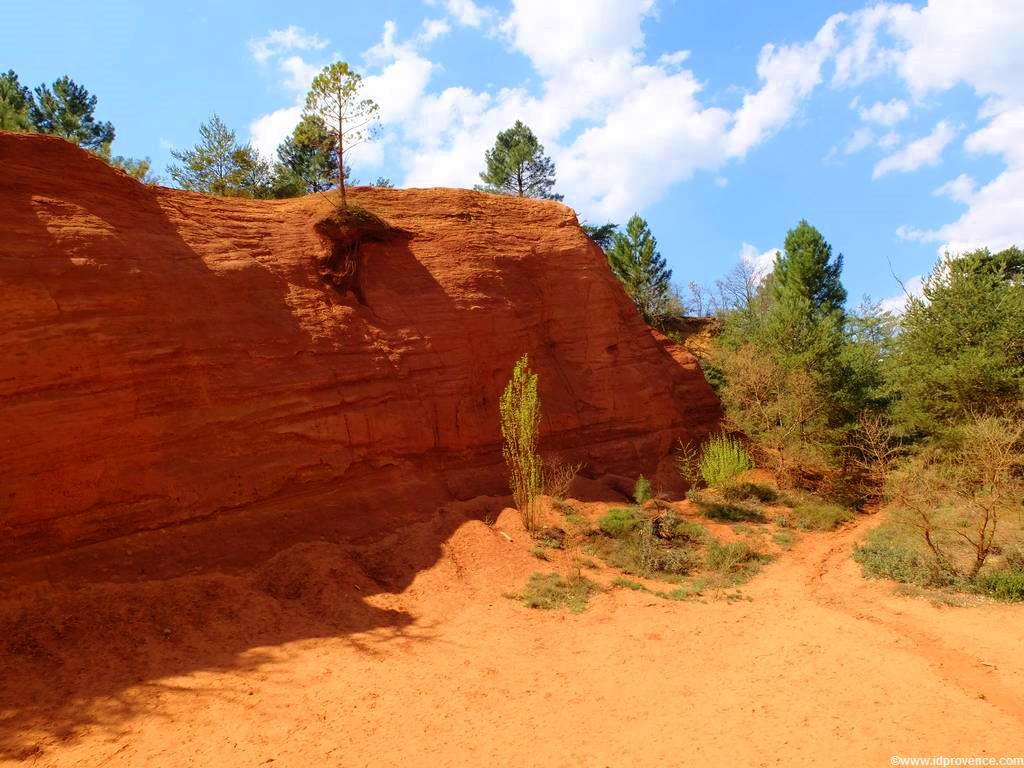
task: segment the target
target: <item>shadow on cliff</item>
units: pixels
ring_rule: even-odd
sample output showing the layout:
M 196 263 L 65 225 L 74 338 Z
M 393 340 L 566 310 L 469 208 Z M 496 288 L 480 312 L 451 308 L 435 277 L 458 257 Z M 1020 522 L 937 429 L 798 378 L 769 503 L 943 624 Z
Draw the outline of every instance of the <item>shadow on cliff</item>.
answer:
M 23 523 L 22 552 L 42 542 L 109 537 L 144 526 L 154 529 L 0 566 L 0 758 L 29 759 L 87 729 L 99 728 L 115 738 L 162 688 L 189 683 L 169 679 L 212 670 L 264 671 L 295 641 L 330 636 L 372 655 L 383 642 L 429 640 L 432 632 L 407 611 L 380 607 L 367 600 L 377 593 L 399 593 L 440 558 L 443 544 L 460 524 L 490 511 L 433 512 L 447 492 L 443 479 L 411 479 L 400 458 L 381 468 L 354 461 L 345 470 L 351 496 L 347 504 L 330 487 L 338 478 L 309 471 L 266 494 L 258 504 L 244 503 L 202 520 L 174 526 L 173 510 L 154 511 L 145 492 L 102 519 L 101 525 L 76 521 Z M 257 334 L 266 313 L 292 318 L 290 327 L 274 324 L 273 349 L 293 356 L 314 342 L 289 303 L 289 282 L 263 265 L 214 270 L 181 235 L 158 191 L 102 168 L 97 189 L 77 166 L 100 161 L 75 157 L 65 177 L 38 175 L 4 192 L 5 260 L 0 261 L 0 281 L 49 294 L 55 324 L 68 323 L 70 340 L 60 338 L 48 353 L 64 365 L 73 390 L 79 377 L 85 398 L 92 379 L 103 374 L 117 381 L 107 411 L 67 426 L 26 432 L 35 437 L 17 450 L 35 453 L 47 487 L 29 493 L 77 493 L 100 478 L 74 474 L 101 442 L 111 468 L 144 446 L 150 466 L 180 460 L 182 436 L 211 425 L 202 419 L 165 434 L 166 416 L 187 401 L 201 411 L 261 375 L 259 359 L 243 371 L 219 369 L 209 350 L 240 343 L 239 327 Z M 391 253 L 418 298 L 442 311 L 454 311 L 442 289 L 404 246 Z M 222 470 L 216 460 L 244 453 L 244 441 L 226 429 L 226 438 L 205 442 L 212 468 L 194 456 L 195 485 L 199 488 Z M 112 295 L 123 299 L 101 336 L 74 324 L 97 302 Z M 149 338 L 153 355 L 172 359 L 164 378 L 142 380 L 138 335 Z M 365 538 L 401 527 L 406 534 L 385 555 Z M 29 426 L 38 416 L 18 409 L 26 397 L 5 402 L 5 414 Z M 371 310 L 355 308 L 354 334 L 373 335 Z M 33 391 L 32 370 L 12 380 L 15 394 Z M 419 494 L 421 503 L 395 510 L 398 492 Z M 19 331 L 37 332 L 38 314 L 27 314 Z M 224 291 L 245 293 L 246 301 L 223 304 Z M 311 268 L 309 287 L 324 288 Z M 193 348 L 181 348 L 181 338 L 193 339 Z M 57 146 L 56 155 L 79 151 Z M 128 241 L 120 232 L 142 233 Z

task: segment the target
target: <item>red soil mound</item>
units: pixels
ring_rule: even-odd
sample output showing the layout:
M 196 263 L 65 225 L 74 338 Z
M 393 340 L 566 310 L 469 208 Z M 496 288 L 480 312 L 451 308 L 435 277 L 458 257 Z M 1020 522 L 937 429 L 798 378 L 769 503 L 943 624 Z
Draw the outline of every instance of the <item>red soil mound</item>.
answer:
M 0 133 L 0 212 L 0 360 L 0 463 L 4 468 L 0 521 L 0 554 L 15 558 L 239 510 L 272 517 L 287 509 L 311 520 L 319 514 L 352 536 L 391 530 L 450 500 L 506 491 L 498 435 L 498 397 L 516 358 L 527 351 L 541 379 L 543 451 L 585 464 L 589 473 L 654 473 L 678 438 L 696 438 L 716 425 L 719 407 L 692 356 L 647 330 L 570 209 L 555 203 L 505 198 L 460 190 L 353 189 L 350 201 L 379 218 L 356 224 L 365 241 L 356 248 L 349 223 L 324 223 L 333 208 L 324 196 L 273 202 L 222 199 L 142 185 L 60 139 Z

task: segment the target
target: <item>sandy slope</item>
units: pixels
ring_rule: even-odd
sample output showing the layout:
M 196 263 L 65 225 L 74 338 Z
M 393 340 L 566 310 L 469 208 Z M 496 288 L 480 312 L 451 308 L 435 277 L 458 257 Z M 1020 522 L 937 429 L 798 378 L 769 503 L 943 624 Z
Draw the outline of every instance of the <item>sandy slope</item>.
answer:
M 862 581 L 847 554 L 871 519 L 836 534 L 810 534 L 744 589 L 750 600 L 674 603 L 623 590 L 601 594 L 581 616 L 528 610 L 502 596 L 538 567 L 512 513 L 504 512 L 492 527 L 455 510 L 346 558 L 338 545 L 322 541 L 299 544 L 254 567 L 118 583 L 3 586 L 13 600 L 37 588 L 36 606 L 19 612 L 3 602 L 5 690 L 0 694 L 0 747 L 7 764 L 70 766 L 320 766 L 461 765 L 628 766 L 701 765 L 888 765 L 890 755 L 1024 755 L 1024 608 L 1000 605 L 947 609 L 892 594 L 889 585 Z M 452 530 L 431 565 L 420 567 L 415 554 L 440 530 Z M 419 569 L 409 585 L 396 594 L 380 587 L 409 567 Z

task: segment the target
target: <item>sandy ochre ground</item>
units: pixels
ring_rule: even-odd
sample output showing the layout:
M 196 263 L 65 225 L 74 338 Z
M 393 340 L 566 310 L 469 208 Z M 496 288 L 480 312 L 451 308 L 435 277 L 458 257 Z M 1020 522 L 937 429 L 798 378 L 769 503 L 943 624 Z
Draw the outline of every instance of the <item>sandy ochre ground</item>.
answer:
M 510 509 L 490 523 L 453 511 L 347 557 L 330 541 L 303 542 L 256 566 L 164 574 L 156 564 L 133 580 L 60 579 L 4 582 L 0 759 L 2 765 L 91 766 L 578 766 L 886 766 L 893 756 L 1024 756 L 1024 607 L 992 604 L 952 607 L 894 594 L 892 584 L 864 581 L 849 551 L 875 521 L 868 516 L 835 533 L 806 535 L 741 590 L 748 599 L 672 602 L 619 588 L 598 595 L 583 614 L 528 609 L 502 595 L 521 588 L 529 572 L 552 567 L 527 555 L 529 541 Z M 443 529 L 432 562 L 422 564 L 413 553 Z M 606 569 L 594 577 L 607 583 L 613 574 Z

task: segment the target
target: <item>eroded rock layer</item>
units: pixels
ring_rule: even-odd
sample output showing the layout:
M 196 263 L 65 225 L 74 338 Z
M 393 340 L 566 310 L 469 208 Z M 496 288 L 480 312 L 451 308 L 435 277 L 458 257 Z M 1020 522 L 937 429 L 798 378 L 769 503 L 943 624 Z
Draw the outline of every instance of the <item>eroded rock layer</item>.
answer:
M 357 536 L 391 528 L 452 499 L 506 491 L 499 446 L 498 397 L 518 356 L 527 351 L 541 379 L 543 452 L 584 465 L 590 474 L 664 471 L 675 440 L 700 437 L 718 423 L 718 405 L 693 356 L 646 329 L 571 210 L 560 204 L 448 189 L 399 190 L 355 188 L 349 199 L 384 223 L 354 248 L 323 222 L 333 207 L 322 195 L 287 201 L 234 200 L 145 186 L 57 138 L 0 133 L 0 472 L 0 551 L 13 558 L 249 508 L 300 516 L 306 510 L 331 510 Z

